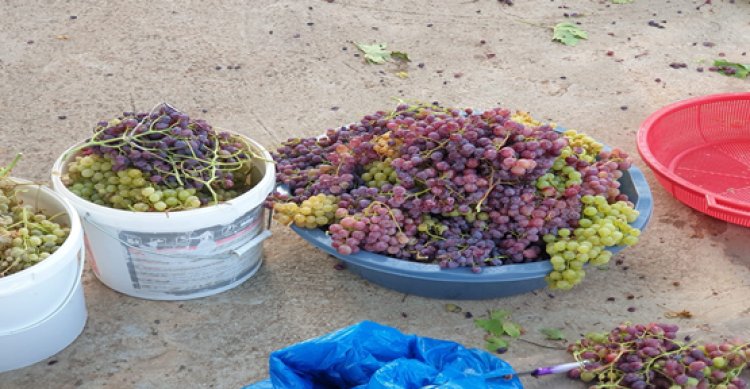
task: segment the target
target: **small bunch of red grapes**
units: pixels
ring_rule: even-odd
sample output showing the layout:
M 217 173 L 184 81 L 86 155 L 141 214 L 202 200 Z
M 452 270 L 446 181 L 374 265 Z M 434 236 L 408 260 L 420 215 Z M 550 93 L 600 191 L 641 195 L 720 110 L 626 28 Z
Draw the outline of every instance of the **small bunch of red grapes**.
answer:
M 407 260 L 438 263 L 442 268 L 467 267 L 478 273 L 483 267 L 537 261 L 552 258 L 554 270 L 548 277 L 549 285 L 559 289 L 568 289 L 583 280 L 585 264 L 605 265 L 611 256 L 606 247 L 636 244 L 639 231 L 629 226 L 639 215 L 620 189 L 619 179 L 632 163 L 622 150 L 603 151 L 601 144 L 576 131 L 557 132 L 553 127 L 536 122 L 528 116 L 501 108 L 480 111 L 444 107 L 434 104 L 399 105 L 393 112 L 379 111 L 347 126 L 328 130 L 321 137 L 289 139 L 276 151 L 277 181 L 285 186 L 288 195 L 273 194 L 267 203 L 279 222 L 305 228 L 325 228 L 331 237 L 333 245 L 342 256 L 364 250 Z
M 194 119 L 166 104 L 161 104 L 149 113 L 126 112 L 120 117 L 99 122 L 94 130 L 94 135 L 75 151 L 67 164 L 63 180 L 67 187 L 75 194 L 91 202 L 109 207 L 134 211 L 173 211 L 196 208 L 234 198 L 248 190 L 254 185 L 253 178 L 254 161 L 259 159 L 252 146 L 241 136 L 217 130 L 203 120 Z
M 578 379 L 591 384 L 590 388 L 677 389 L 685 388 L 706 389 L 746 389 L 749 384 L 739 376 L 750 360 L 750 343 L 739 341 L 728 341 L 720 343 L 701 343 L 679 340 L 677 336 L 678 326 L 670 324 L 651 323 L 646 325 L 621 324 L 608 333 L 593 333 L 569 346 L 568 351 L 580 362 L 587 362 L 583 368 L 571 370 L 568 374 L 571 379 Z

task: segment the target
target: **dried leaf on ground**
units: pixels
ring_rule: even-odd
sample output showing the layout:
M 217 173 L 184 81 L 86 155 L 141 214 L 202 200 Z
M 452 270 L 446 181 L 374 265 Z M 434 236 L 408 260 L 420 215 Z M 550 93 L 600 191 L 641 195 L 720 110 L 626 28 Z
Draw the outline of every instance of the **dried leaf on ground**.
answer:
M 539 330 L 541 331 L 540 332 L 545 335 L 548 340 L 566 340 L 566 336 L 564 334 L 561 329 L 555 328 L 543 328 Z
M 683 310 L 678 312 L 674 311 L 666 312 L 664 316 L 667 318 L 681 318 L 688 319 L 693 318 L 693 313 L 687 310 Z
M 588 38 L 587 32 L 579 28 L 576 24 L 568 22 L 558 23 L 554 28 L 553 33 L 553 40 L 569 46 L 575 46 L 580 40 Z
M 357 48 L 364 53 L 364 57 L 367 62 L 375 64 L 381 64 L 385 63 L 390 58 L 391 54 L 390 50 L 386 50 L 386 44 L 371 44 L 373 45 L 361 44 L 355 43 Z
M 503 323 L 503 329 L 506 334 L 512 337 L 519 337 L 521 334 L 521 328 L 517 324 L 510 322 L 507 321 Z
M 477 328 L 483 329 L 488 333 L 484 336 L 487 343 L 487 348 L 492 351 L 499 353 L 505 353 L 510 342 L 514 338 L 518 338 L 523 332 L 521 326 L 510 321 L 510 311 L 499 309 L 488 312 L 483 318 L 475 319 L 475 324 Z
M 510 313 L 509 311 L 502 309 L 498 309 L 490 312 L 490 318 L 493 319 L 501 321 L 505 320 L 509 317 Z
M 391 51 L 390 56 L 394 59 L 400 60 L 406 62 L 411 62 L 411 61 L 407 53 L 399 51 Z
M 500 320 L 492 319 L 475 319 L 475 323 L 476 327 L 483 329 L 489 333 L 496 336 L 502 336 L 505 332 L 503 328 L 503 324 Z
M 355 45 L 364 55 L 365 60 L 369 63 L 376 64 L 383 64 L 387 61 L 394 59 L 406 62 L 411 61 L 405 52 L 387 50 L 387 45 L 383 43 L 381 44 L 373 44 L 369 45 L 367 44 L 355 43 Z
M 728 76 L 731 76 L 744 79 L 750 74 L 750 65 L 726 61 L 727 60 L 715 60 L 713 66 L 719 68 L 718 72 Z M 726 71 L 727 69 L 733 69 L 733 74 Z
M 490 337 L 487 339 L 486 348 L 488 351 L 501 353 L 508 349 L 508 342 L 502 338 L 496 337 Z

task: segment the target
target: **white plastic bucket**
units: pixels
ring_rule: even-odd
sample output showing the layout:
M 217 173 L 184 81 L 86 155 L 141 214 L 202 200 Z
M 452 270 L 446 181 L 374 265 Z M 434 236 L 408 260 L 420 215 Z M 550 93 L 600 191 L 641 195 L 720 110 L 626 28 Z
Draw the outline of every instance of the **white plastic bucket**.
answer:
M 257 272 L 262 260 L 262 241 L 270 236 L 270 231 L 264 230 L 263 215 L 263 203 L 275 185 L 275 168 L 270 154 L 256 142 L 246 138 L 266 160 L 256 164 L 263 178 L 249 191 L 236 198 L 213 206 L 177 212 L 134 212 L 100 206 L 77 196 L 67 189 L 61 180 L 66 161 L 63 160 L 76 146 L 65 152 L 55 163 L 52 170 L 52 187 L 73 205 L 80 215 L 85 233 L 85 242 L 92 269 L 100 281 L 114 290 L 135 297 L 156 300 L 183 300 L 204 297 L 228 290 L 241 284 Z
M 54 220 L 70 226 L 70 234 L 60 248 L 46 259 L 29 268 L 0 279 L 0 372 L 21 368 L 40 361 L 59 352 L 73 342 L 83 330 L 87 317 L 81 278 L 84 262 L 83 233 L 79 218 L 74 208 L 67 202 L 48 188 L 32 184 L 27 181 L 14 179 L 16 182 L 30 184 L 17 194 L 26 203 L 44 211 L 46 215 L 65 214 Z

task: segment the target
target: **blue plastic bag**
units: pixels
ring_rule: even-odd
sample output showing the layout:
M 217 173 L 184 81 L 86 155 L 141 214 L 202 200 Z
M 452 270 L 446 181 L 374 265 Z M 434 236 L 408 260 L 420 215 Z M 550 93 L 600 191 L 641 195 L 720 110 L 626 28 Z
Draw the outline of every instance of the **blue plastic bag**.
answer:
M 476 349 L 468 349 L 454 342 L 402 334 L 398 330 L 369 321 L 365 321 L 324 336 L 296 344 L 272 353 L 270 357 L 270 380 L 249 386 L 245 389 L 307 389 L 342 388 L 367 389 L 420 389 L 425 387 L 437 389 L 457 389 L 461 388 L 488 389 L 523 389 L 522 384 L 509 364 L 487 352 Z

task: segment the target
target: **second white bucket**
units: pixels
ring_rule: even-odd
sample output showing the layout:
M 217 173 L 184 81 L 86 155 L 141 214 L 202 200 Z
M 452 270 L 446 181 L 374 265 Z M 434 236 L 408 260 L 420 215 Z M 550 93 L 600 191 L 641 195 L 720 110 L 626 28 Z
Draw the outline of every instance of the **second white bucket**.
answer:
M 84 260 L 83 247 L 83 232 L 75 210 L 59 196 L 47 188 L 22 180 L 14 179 L 17 183 L 28 184 L 25 189 L 19 188 L 17 194 L 23 201 L 48 215 L 61 214 L 61 223 L 70 227 L 70 233 L 63 244 L 48 258 L 22 271 L 0 278 L 0 372 L 8 371 L 34 364 L 59 352 L 72 343 L 83 331 L 87 317 L 81 278 Z
M 66 162 L 62 156 L 55 162 L 52 171 L 52 188 L 72 203 L 80 215 L 85 233 L 85 242 L 92 269 L 99 280 L 114 290 L 134 297 L 156 300 L 183 300 L 204 297 L 228 290 L 241 284 L 255 274 L 261 265 L 262 255 L 262 241 L 271 235 L 263 226 L 263 203 L 275 185 L 275 167 L 268 151 L 254 141 L 247 139 L 265 159 L 256 165 L 263 178 L 249 191 L 234 199 L 210 207 L 174 212 L 132 212 L 105 207 L 86 201 L 68 190 L 61 180 Z

